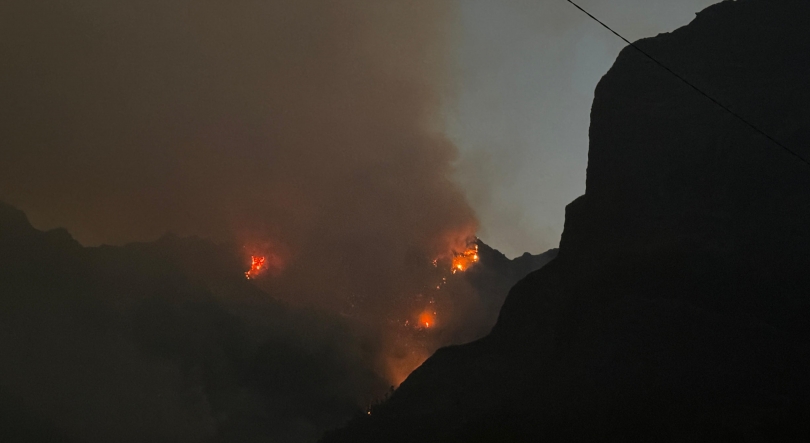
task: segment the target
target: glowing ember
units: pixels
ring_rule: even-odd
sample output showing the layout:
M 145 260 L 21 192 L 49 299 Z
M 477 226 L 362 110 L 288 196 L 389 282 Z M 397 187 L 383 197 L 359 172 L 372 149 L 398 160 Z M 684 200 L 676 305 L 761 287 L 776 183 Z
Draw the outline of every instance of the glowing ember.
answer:
M 435 312 L 427 311 L 423 311 L 419 316 L 418 321 L 418 325 L 427 329 L 435 326 L 436 319 L 435 318 Z
M 264 256 L 251 256 L 251 266 L 249 270 L 245 272 L 246 279 L 252 279 L 256 277 L 265 269 L 265 265 L 266 259 Z
M 479 261 L 478 248 L 478 244 L 474 244 L 469 247 L 462 253 L 455 254 L 452 261 L 452 271 L 455 275 L 456 272 L 463 272 L 470 268 L 471 266 Z

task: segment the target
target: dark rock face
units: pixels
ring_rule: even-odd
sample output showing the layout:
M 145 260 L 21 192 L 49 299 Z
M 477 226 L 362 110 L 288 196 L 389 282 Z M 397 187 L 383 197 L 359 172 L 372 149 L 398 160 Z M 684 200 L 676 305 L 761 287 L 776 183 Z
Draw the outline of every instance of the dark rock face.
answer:
M 495 324 L 500 310 L 511 288 L 526 275 L 541 268 L 557 257 L 558 249 L 552 249 L 541 254 L 533 255 L 528 252 L 511 260 L 502 253 L 479 240 L 477 243 L 480 262 L 460 275 L 471 287 L 479 299 L 479 315 L 469 315 L 464 318 L 466 325 L 459 328 L 462 332 L 466 332 L 467 340 L 459 341 L 451 341 L 448 343 L 464 343 L 487 335 Z
M 559 257 L 512 288 L 491 335 L 473 344 L 440 350 L 410 377 L 390 399 L 369 415 L 325 437 L 324 442 L 702 441 L 810 441 L 810 207 L 810 169 L 629 47 L 599 84 L 593 105 L 587 192 L 568 207 Z M 675 32 L 639 42 L 639 46 L 804 157 L 810 156 L 810 2 L 797 0 L 743 0 L 718 4 L 699 14 L 692 24 Z

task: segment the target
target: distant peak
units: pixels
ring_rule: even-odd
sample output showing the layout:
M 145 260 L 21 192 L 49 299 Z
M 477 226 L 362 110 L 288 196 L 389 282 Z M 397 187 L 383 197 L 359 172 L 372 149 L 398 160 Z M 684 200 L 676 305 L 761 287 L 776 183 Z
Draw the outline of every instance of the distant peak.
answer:
M 6 239 L 30 234 L 36 231 L 30 223 L 25 213 L 10 204 L 0 201 L 0 239 Z

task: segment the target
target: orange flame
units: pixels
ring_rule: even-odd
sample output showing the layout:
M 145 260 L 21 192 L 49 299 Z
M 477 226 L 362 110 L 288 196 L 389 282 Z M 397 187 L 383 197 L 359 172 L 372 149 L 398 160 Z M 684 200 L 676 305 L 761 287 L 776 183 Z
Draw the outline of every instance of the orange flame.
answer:
M 478 244 L 474 244 L 468 247 L 464 252 L 455 254 L 452 261 L 452 271 L 455 275 L 456 272 L 463 272 L 470 268 L 471 266 L 479 261 L 478 248 Z
M 245 277 L 248 279 L 252 279 L 256 277 L 265 269 L 265 265 L 266 259 L 264 256 L 251 256 L 251 266 L 249 270 L 245 272 Z
M 431 311 L 423 311 L 418 318 L 418 326 L 427 329 L 435 326 L 436 322 L 435 312 Z

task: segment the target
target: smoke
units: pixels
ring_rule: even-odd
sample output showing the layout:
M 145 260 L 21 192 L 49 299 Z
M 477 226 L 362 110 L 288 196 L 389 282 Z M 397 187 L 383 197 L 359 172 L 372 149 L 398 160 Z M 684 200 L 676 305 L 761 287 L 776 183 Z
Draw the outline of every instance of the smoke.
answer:
M 182 235 L 197 235 L 233 244 L 244 257 L 246 271 L 252 254 L 266 256 L 271 269 L 256 282 L 273 296 L 298 305 L 325 308 L 378 329 L 405 322 L 429 302 L 426 290 L 435 286 L 436 274 L 426 263 L 464 248 L 478 222 L 463 195 L 450 179 L 457 150 L 444 134 L 441 107 L 452 94 L 446 60 L 455 32 L 454 1 L 205 1 L 81 0 L 65 3 L 36 0 L 0 5 L 0 81 L 3 85 L 0 119 L 0 198 L 24 210 L 38 228 L 66 227 L 84 245 L 152 240 L 169 231 Z M 391 332 L 389 347 L 410 369 L 424 354 L 414 358 L 408 341 Z

